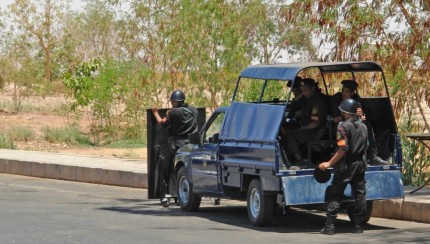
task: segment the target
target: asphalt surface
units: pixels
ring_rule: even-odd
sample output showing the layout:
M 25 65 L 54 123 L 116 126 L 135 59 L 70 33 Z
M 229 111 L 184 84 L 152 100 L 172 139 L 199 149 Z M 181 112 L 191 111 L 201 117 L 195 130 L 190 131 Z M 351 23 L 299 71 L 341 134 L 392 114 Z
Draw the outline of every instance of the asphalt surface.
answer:
M 214 206 L 213 199 L 204 198 L 198 212 L 185 212 L 173 204 L 168 208 L 160 207 L 159 200 L 147 200 L 147 190 L 143 189 L 64 181 L 5 174 L 0 174 L 0 243 L 44 243 L 87 243 L 91 244 L 122 243 L 186 243 L 190 244 L 211 243 L 245 243 L 249 244 L 276 243 L 430 243 L 430 224 L 393 220 L 382 218 L 371 218 L 363 234 L 350 234 L 350 222 L 346 214 L 340 214 L 336 222 L 337 234 L 333 236 L 322 235 L 318 233 L 325 221 L 324 213 L 319 211 L 291 208 L 285 214 L 278 208 L 269 227 L 254 227 L 249 223 L 245 202 L 226 200 L 222 200 L 220 206 Z
M 147 188 L 148 184 L 147 163 L 143 161 L 132 160 L 128 160 L 117 158 L 107 158 L 93 157 L 42 152 L 0 149 L 0 173 L 14 174 L 28 176 L 81 182 L 119 186 L 138 188 Z M 386 218 L 419 222 L 424 223 L 430 223 L 430 189 L 426 187 L 412 194 L 408 194 L 416 187 L 405 187 L 405 196 L 403 199 L 375 201 L 372 216 Z

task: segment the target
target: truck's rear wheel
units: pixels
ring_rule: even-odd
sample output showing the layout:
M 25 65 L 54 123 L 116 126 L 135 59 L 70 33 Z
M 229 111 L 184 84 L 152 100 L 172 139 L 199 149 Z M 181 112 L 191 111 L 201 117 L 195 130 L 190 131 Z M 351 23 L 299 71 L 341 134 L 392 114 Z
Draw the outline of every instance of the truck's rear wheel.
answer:
M 199 208 L 201 202 L 201 198 L 194 194 L 193 188 L 191 183 L 188 179 L 185 172 L 185 168 L 181 167 L 178 172 L 177 179 L 177 199 L 180 206 L 183 210 L 188 212 L 197 211 Z
M 251 223 L 256 226 L 265 226 L 269 224 L 272 218 L 274 210 L 275 202 L 275 195 L 264 195 L 259 179 L 253 179 L 250 184 L 248 189 L 247 196 L 247 205 L 248 215 Z
M 363 224 L 367 223 L 370 219 L 372 214 L 373 206 L 373 201 L 367 201 L 366 204 L 366 210 L 365 214 L 363 218 Z M 353 213 L 353 207 L 352 207 L 347 210 L 348 216 L 351 221 L 353 221 L 354 216 Z

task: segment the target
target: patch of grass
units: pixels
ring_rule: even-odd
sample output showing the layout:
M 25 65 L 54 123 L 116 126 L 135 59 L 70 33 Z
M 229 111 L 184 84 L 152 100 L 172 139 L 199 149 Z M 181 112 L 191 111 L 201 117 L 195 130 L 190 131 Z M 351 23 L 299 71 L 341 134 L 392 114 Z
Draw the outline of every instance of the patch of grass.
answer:
M 15 147 L 13 141 L 10 137 L 10 136 L 4 133 L 0 133 L 0 148 L 5 149 L 14 149 Z
M 70 110 L 69 105 L 65 104 L 57 104 L 55 103 L 51 105 L 43 105 L 35 104 L 31 102 L 27 101 L 22 101 L 19 108 L 19 112 L 27 112 L 31 113 L 33 112 L 48 113 L 52 114 L 63 115 L 68 114 Z M 15 111 L 17 110 L 13 102 L 14 101 L 7 100 L 5 101 L 1 101 L 0 104 L 0 109 L 7 111 Z
M 108 143 L 106 146 L 112 148 L 140 148 L 145 147 L 147 146 L 146 142 L 146 138 L 145 140 L 139 139 L 131 139 L 127 140 L 114 140 Z
M 72 145 L 93 145 L 88 137 L 89 136 L 84 135 L 81 133 L 79 131 L 76 127 L 70 126 L 66 126 L 68 127 L 56 128 L 47 127 L 42 130 L 43 134 L 43 139 L 49 142 L 54 143 L 64 143 Z
M 8 133 L 10 137 L 13 141 L 28 141 L 34 139 L 34 132 L 30 129 L 26 127 L 18 126 L 10 129 Z

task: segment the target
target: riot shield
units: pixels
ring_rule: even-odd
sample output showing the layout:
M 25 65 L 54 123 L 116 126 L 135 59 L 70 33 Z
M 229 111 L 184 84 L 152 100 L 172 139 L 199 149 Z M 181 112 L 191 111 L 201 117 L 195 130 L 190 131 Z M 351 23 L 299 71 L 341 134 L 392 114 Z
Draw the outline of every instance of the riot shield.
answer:
M 169 193 L 169 184 L 173 170 L 173 160 L 172 156 L 173 151 L 171 146 L 169 143 L 169 136 L 168 129 L 158 124 L 153 114 L 151 109 L 147 109 L 147 155 L 148 193 L 148 199 L 162 199 L 166 193 Z M 197 118 L 199 131 L 204 125 L 206 118 L 206 108 L 197 108 L 198 112 Z M 165 116 L 168 109 L 160 109 L 159 113 L 161 117 Z

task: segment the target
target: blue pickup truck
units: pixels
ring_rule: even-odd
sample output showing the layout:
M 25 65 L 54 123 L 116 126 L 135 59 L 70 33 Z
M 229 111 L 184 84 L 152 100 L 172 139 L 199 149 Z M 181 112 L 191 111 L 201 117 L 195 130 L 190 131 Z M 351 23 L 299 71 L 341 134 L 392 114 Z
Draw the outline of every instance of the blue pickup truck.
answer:
M 274 209 L 280 205 L 285 208 L 290 206 L 305 207 L 321 205 L 325 203 L 325 194 L 330 182 L 320 183 L 314 177 L 315 168 L 321 161 L 330 157 L 336 148 L 334 138 L 327 133 L 316 140 L 300 146 L 304 155 L 308 155 L 306 166 L 290 170 L 286 165 L 284 139 L 280 130 L 286 119 L 292 99 L 291 88 L 295 86 L 297 76 L 314 78 L 318 83 L 321 95 L 329 100 L 332 95 L 341 89 L 341 79 L 352 79 L 360 84 L 359 91 L 362 96 L 362 107 L 368 120 L 372 123 L 376 133 L 385 135 L 383 143 L 378 144 L 385 153 L 382 157 L 391 163 L 386 165 L 369 165 L 366 172 L 367 203 L 366 223 L 370 219 L 373 201 L 400 198 L 404 196 L 401 171 L 402 167 L 401 144 L 383 70 L 376 62 L 342 62 L 330 63 L 317 62 L 313 63 L 294 63 L 250 66 L 242 71 L 237 81 L 230 106 L 217 108 L 198 133 L 190 136 L 190 143 L 179 150 L 173 160 L 176 192 L 173 194 L 183 211 L 198 211 L 202 197 L 224 198 L 247 201 L 247 209 L 250 222 L 258 227 L 270 224 Z M 349 212 L 348 207 L 353 200 L 349 185 L 345 191 L 345 207 Z M 333 126 L 326 125 L 327 130 L 333 130 Z

